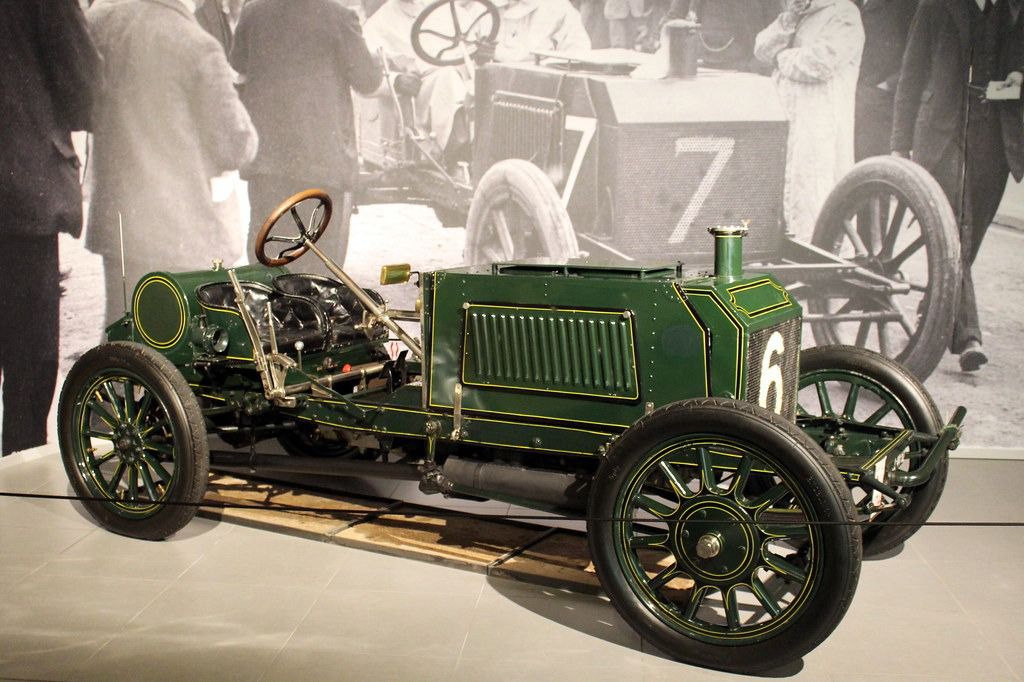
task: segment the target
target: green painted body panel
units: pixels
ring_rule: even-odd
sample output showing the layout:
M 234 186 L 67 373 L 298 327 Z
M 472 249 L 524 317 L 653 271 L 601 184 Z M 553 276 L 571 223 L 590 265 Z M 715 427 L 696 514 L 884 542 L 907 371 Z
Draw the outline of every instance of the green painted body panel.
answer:
M 685 280 L 675 268 L 602 268 L 571 266 L 558 268 L 525 265 L 494 268 L 463 268 L 434 273 L 424 278 L 424 296 L 427 307 L 424 334 L 429 408 L 451 411 L 456 383 L 463 384 L 462 407 L 465 412 L 498 414 L 522 420 L 540 419 L 616 429 L 624 428 L 643 416 L 649 402 L 655 407 L 686 398 L 709 395 L 746 398 L 746 341 L 751 333 L 800 317 L 801 309 L 772 277 L 759 275 L 728 281 L 708 277 Z M 481 382 L 480 329 L 473 329 L 477 313 L 495 314 L 499 311 L 518 320 L 519 329 L 528 331 L 532 320 L 563 320 L 566 327 L 593 327 L 602 316 L 620 328 L 628 321 L 631 348 L 624 350 L 598 333 L 598 342 L 586 347 L 592 366 L 615 369 L 617 359 L 620 372 L 631 363 L 636 367 L 637 387 L 571 391 L 553 379 L 545 386 L 542 380 L 566 354 L 548 333 L 535 342 L 511 333 L 487 340 L 494 347 L 501 341 L 518 347 L 507 352 L 533 367 L 519 366 L 519 380 Z M 587 385 L 581 357 L 575 388 Z M 574 348 L 583 355 L 583 335 Z

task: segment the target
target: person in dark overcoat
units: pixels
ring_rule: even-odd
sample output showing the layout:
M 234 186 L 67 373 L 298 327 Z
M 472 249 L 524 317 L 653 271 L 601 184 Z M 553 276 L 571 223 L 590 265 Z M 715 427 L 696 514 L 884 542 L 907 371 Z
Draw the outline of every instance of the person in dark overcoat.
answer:
M 326 191 L 338 206 L 355 186 L 357 170 L 357 152 L 351 88 L 367 95 L 375 91 L 382 81 L 382 70 L 367 48 L 356 13 L 335 0 L 251 0 L 244 6 L 237 28 L 230 62 L 242 77 L 241 96 L 251 114 L 261 141 L 257 158 L 242 173 L 248 182 L 251 212 L 247 255 L 253 261 L 255 236 L 265 219 L 279 203 L 294 193 L 313 187 Z M 348 240 L 347 225 L 336 209 L 334 221 L 318 245 L 339 264 L 343 262 Z M 301 262 L 301 269 L 327 274 L 320 261 L 311 255 Z
M 87 248 L 103 256 L 107 299 L 107 322 L 113 322 L 124 313 L 119 235 L 122 231 L 128 296 L 139 278 L 152 270 L 192 270 L 208 267 L 214 257 L 232 263 L 239 256 L 241 236 L 220 223 L 214 210 L 210 180 L 253 159 L 257 144 L 256 131 L 234 88 L 233 75 L 221 44 L 200 27 L 190 8 L 191 0 L 132 0 L 128 2 L 97 2 L 86 14 L 104 62 L 105 84 L 95 114 L 93 157 L 94 184 L 86 240 Z
M 3 383 L 2 455 L 46 443 L 46 422 L 55 387 L 58 365 L 60 279 L 58 257 L 58 232 L 79 236 L 82 228 L 82 202 L 78 161 L 69 132 L 88 129 L 92 95 L 99 75 L 98 58 L 77 0 L 48 0 L 44 2 L 0 1 L 0 119 L 4 128 L 0 138 L 0 235 L 4 240 L 5 261 L 0 268 L 0 371 Z
M 959 356 L 962 371 L 975 371 L 988 360 L 984 352 L 971 269 L 985 233 L 995 216 L 1010 173 L 1019 180 L 1024 176 L 1024 125 L 1020 100 L 988 101 L 983 96 L 990 83 L 1019 86 L 1024 77 L 1024 43 L 1020 0 L 944 0 L 922 0 L 912 22 L 896 94 L 891 145 L 894 154 L 908 156 L 931 172 L 942 187 L 959 218 L 963 272 L 962 288 L 949 350 Z
M 910 26 L 919 0 L 862 0 L 861 5 L 861 16 L 865 34 L 865 44 L 862 57 L 856 97 L 855 132 L 855 157 L 857 161 L 872 156 L 889 154 L 893 117 L 894 98 Z

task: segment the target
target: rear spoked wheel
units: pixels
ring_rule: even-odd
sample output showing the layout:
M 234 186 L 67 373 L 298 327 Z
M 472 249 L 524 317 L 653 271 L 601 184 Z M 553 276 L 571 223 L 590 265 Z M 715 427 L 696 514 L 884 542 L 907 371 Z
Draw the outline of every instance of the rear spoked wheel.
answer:
M 943 424 L 937 408 L 924 386 L 902 366 L 869 350 L 847 346 L 819 346 L 801 352 L 797 422 L 830 454 L 870 462 L 898 432 L 908 429 L 929 435 L 937 435 Z M 901 508 L 880 493 L 854 485 L 851 492 L 861 520 L 879 523 L 863 529 L 864 555 L 874 556 L 894 548 L 914 534 L 930 516 L 940 499 L 948 473 L 948 455 L 944 454 L 927 482 L 917 487 L 895 486 L 896 491 L 910 498 L 909 506 Z M 913 472 L 923 465 L 928 449 L 919 442 L 913 442 L 903 451 L 890 453 L 869 466 L 876 479 L 884 480 L 890 470 Z M 902 525 L 883 525 L 887 520 Z
M 209 468 L 209 453 L 204 422 L 197 400 L 177 368 L 161 354 L 135 343 L 110 343 L 91 349 L 74 364 L 65 382 L 58 405 L 59 440 L 63 463 L 75 492 L 84 498 L 83 505 L 100 525 L 116 533 L 151 540 L 167 538 L 191 521 L 205 492 Z
M 753 405 L 720 399 L 701 399 L 670 404 L 632 426 L 615 442 L 596 477 L 590 503 L 588 530 L 591 552 L 602 584 L 622 616 L 646 639 L 681 661 L 738 672 L 765 671 L 790 662 L 817 646 L 839 623 L 855 591 L 860 563 L 860 530 L 853 523 L 852 502 L 837 469 L 797 427 Z

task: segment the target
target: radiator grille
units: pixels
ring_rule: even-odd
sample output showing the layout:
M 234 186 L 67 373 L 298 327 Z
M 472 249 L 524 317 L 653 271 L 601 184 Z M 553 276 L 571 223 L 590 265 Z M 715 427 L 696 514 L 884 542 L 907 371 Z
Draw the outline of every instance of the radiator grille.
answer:
M 588 311 L 485 306 L 471 306 L 467 309 L 463 364 L 463 383 L 468 384 L 557 393 L 579 394 L 632 400 L 638 397 L 636 366 L 631 320 L 624 311 Z
M 798 385 L 799 354 L 801 339 L 801 318 L 795 318 L 768 328 L 754 332 L 750 336 L 748 344 L 747 401 L 761 404 L 774 412 L 777 405 L 778 384 L 765 375 L 765 371 L 774 372 L 773 367 L 779 367 L 781 371 L 782 385 L 781 414 L 791 420 L 795 420 Z M 762 397 L 762 386 L 766 387 L 765 393 Z M 771 351 L 766 360 L 766 352 Z M 777 332 L 779 337 L 772 339 Z
M 562 104 L 558 100 L 524 95 L 497 90 L 492 98 L 492 138 L 489 142 L 492 155 L 491 162 L 511 158 L 529 160 L 553 177 L 561 177 L 563 147 L 564 115 Z

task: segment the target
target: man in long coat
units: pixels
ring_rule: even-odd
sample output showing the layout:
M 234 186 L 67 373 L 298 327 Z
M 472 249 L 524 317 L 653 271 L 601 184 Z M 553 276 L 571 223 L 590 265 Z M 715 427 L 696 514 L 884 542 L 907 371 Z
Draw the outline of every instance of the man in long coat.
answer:
M 3 381 L 2 455 L 46 443 L 46 420 L 55 387 L 58 365 L 59 307 L 58 232 L 79 236 L 82 226 L 82 199 L 79 181 L 79 162 L 70 139 L 70 131 L 88 129 L 93 88 L 98 78 L 98 59 L 77 0 L 48 0 L 44 2 L 0 1 L 0 119 L 4 128 L 0 138 L 0 237 L 4 238 L 5 260 L 0 270 L 0 371 Z
M 381 82 L 381 69 L 366 47 L 356 13 L 335 0 L 252 0 L 245 5 L 237 27 L 231 62 L 243 80 L 241 95 L 252 116 L 261 140 L 256 160 L 242 172 L 248 181 L 251 210 L 248 256 L 253 260 L 255 236 L 264 220 L 280 202 L 296 192 L 314 187 L 325 190 L 337 204 L 355 187 L 357 154 L 351 89 L 366 93 L 373 92 Z M 320 246 L 338 263 L 343 262 L 348 239 L 347 225 L 337 218 L 326 231 Z M 302 269 L 327 273 L 315 257 L 308 257 L 301 262 Z
M 232 263 L 238 255 L 240 239 L 218 221 L 212 201 L 210 179 L 248 162 L 255 154 L 257 140 L 254 128 L 235 91 L 232 73 L 221 45 L 197 24 L 192 0 L 134 0 L 130 2 L 96 3 L 87 15 L 104 62 L 106 84 L 96 112 L 93 152 L 95 179 L 86 246 L 104 257 L 108 323 L 118 319 L 124 310 L 118 228 L 123 227 L 125 269 L 129 295 L 137 279 L 155 269 L 184 270 L 208 267 L 214 257 Z
M 893 118 L 894 97 L 899 78 L 903 56 L 911 23 L 919 0 L 862 0 L 861 13 L 865 36 L 865 44 L 860 69 L 856 101 L 855 156 L 857 160 L 872 156 L 889 154 Z
M 963 371 L 975 371 L 988 360 L 981 348 L 982 339 L 971 269 L 985 232 L 996 214 L 1010 171 L 1019 181 L 1024 175 L 1024 127 L 1020 100 L 987 101 L 982 97 L 990 83 L 1020 84 L 1024 77 L 1024 38 L 1019 0 L 999 0 L 993 5 L 985 0 L 922 0 L 912 23 L 896 95 L 891 145 L 894 153 L 911 156 L 935 176 L 960 219 L 962 286 L 950 350 L 959 356 Z
M 755 56 L 764 63 L 774 66 L 774 76 L 782 105 L 790 122 L 784 191 L 784 211 L 788 230 L 801 240 L 810 241 L 819 212 L 830 191 L 853 164 L 853 146 L 855 94 L 864 40 L 864 34 L 858 8 L 849 0 L 786 0 L 786 8 L 773 23 L 759 33 L 755 41 Z

